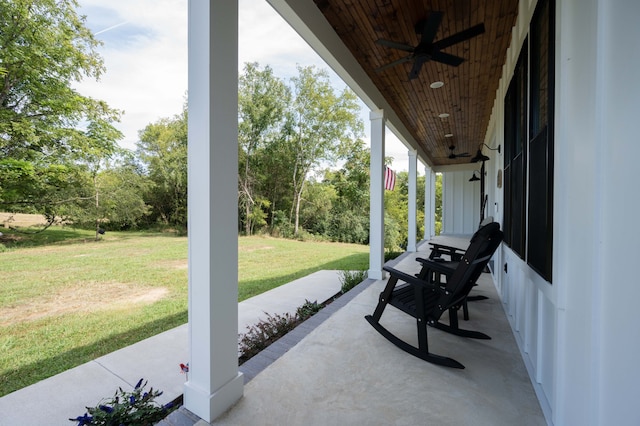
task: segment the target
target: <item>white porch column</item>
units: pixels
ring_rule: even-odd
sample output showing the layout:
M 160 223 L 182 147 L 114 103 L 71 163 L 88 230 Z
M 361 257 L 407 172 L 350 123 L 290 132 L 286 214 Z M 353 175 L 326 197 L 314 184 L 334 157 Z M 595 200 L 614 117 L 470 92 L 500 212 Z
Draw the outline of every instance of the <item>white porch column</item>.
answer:
M 425 176 L 424 213 L 424 234 L 423 236 L 424 240 L 429 240 L 434 234 L 434 217 L 435 191 L 431 189 L 434 185 L 435 180 L 432 171 L 429 166 L 425 166 Z
M 409 160 L 408 164 L 409 168 L 408 185 L 408 237 L 407 252 L 416 252 L 417 222 L 417 150 L 409 150 L 408 153 Z
M 237 112 L 238 2 L 234 0 L 219 1 L 189 0 L 189 35 L 188 166 L 189 326 L 190 366 L 189 379 L 184 388 L 184 406 L 209 423 L 225 411 L 243 395 L 243 376 L 238 371 L 237 338 L 238 321 L 237 286 L 237 155 L 238 151 Z
M 384 250 L 384 166 L 385 144 L 385 119 L 383 110 L 370 111 L 371 131 L 370 172 L 370 266 L 367 277 L 378 280 L 383 278 Z

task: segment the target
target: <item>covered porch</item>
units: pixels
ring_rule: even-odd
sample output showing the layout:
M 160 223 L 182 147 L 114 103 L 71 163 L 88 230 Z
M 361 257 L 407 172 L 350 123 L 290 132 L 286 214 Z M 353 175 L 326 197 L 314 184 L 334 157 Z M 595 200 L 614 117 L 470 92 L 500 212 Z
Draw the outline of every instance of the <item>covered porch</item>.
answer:
M 400 350 L 381 337 L 365 320 L 364 315 L 371 314 L 385 284 L 384 280 L 366 280 L 270 348 L 241 366 L 239 370 L 247 372 L 258 366 L 265 369 L 245 384 L 243 397 L 228 411 L 211 423 L 215 425 L 264 424 L 310 425 L 333 424 L 356 425 L 362 424 L 389 425 L 443 424 L 462 425 L 542 425 L 547 424 L 490 273 L 483 273 L 473 294 L 489 296 L 489 299 L 470 303 L 470 321 L 461 321 L 461 327 L 486 332 L 492 340 L 465 339 L 429 327 L 431 351 L 457 359 L 467 367 L 463 370 L 451 369 L 430 364 Z M 393 332 L 413 343 L 417 340 L 415 320 L 391 307 L 381 318 Z M 417 252 L 404 254 L 395 267 L 408 272 L 417 272 L 420 268 L 414 258 L 428 256 L 429 244 L 418 244 Z M 442 244 L 464 246 L 468 238 L 436 237 L 432 240 Z M 184 409 L 168 419 L 166 426 L 190 419 Z M 191 420 L 201 426 L 209 424 L 202 420 Z
M 378 280 L 368 285 L 344 307 L 335 313 L 304 339 L 245 386 L 243 398 L 228 412 L 212 423 L 221 425 L 242 424 L 334 424 L 355 425 L 359 424 L 400 425 L 435 424 L 470 425 L 542 425 L 546 422 L 489 273 L 484 275 L 475 294 L 487 295 L 490 299 L 471 303 L 470 321 L 462 323 L 461 327 L 487 332 L 493 340 L 473 340 L 451 335 L 429 327 L 431 351 L 452 357 L 466 365 L 464 370 L 449 369 L 430 364 L 399 350 L 383 338 L 364 320 L 364 316 L 371 313 L 386 282 Z M 415 344 L 417 339 L 414 319 L 391 307 L 382 318 L 394 333 Z M 402 260 L 397 266 L 401 270 L 418 272 L 414 253 Z
M 392 130 L 409 151 L 409 252 L 416 251 L 415 179 L 418 160 L 425 165 L 429 181 L 438 170 L 444 174 L 445 232 L 471 234 L 480 220 L 467 214 L 482 206 L 480 215 L 490 213 L 506 232 L 505 244 L 496 252 L 494 278 L 498 296 L 491 298 L 497 311 L 503 301 L 512 332 L 520 345 L 513 358 L 527 365 L 527 375 L 549 424 L 639 424 L 633 394 L 639 378 L 636 357 L 640 344 L 633 316 L 640 293 L 634 263 L 638 239 L 637 214 L 640 204 L 632 175 L 640 150 L 635 122 L 640 107 L 638 78 L 640 55 L 633 45 L 640 33 L 632 18 L 640 14 L 640 3 L 570 0 L 414 2 L 401 0 L 340 2 L 329 0 L 268 0 L 271 5 L 297 30 L 371 109 L 370 278 L 381 283 L 384 240 L 383 178 L 386 128 Z M 385 400 L 367 400 L 373 394 L 396 398 L 393 392 L 377 392 L 386 383 L 378 369 L 393 369 L 394 392 L 416 378 L 413 361 L 402 353 L 390 360 L 371 358 L 395 349 L 373 332 L 375 345 L 361 341 L 366 326 L 347 316 L 347 310 L 357 312 L 366 298 L 374 306 L 376 290 L 365 291 L 344 311 L 337 312 L 331 326 L 321 327 L 329 336 L 313 335 L 285 357 L 321 355 L 331 363 L 314 364 L 314 369 L 290 370 L 276 361 L 269 385 L 284 384 L 276 399 L 252 381 L 246 387 L 235 354 L 235 326 L 237 291 L 236 261 L 237 183 L 228 177 L 237 174 L 237 1 L 190 0 L 189 122 L 190 352 L 192 373 L 185 387 L 185 406 L 207 421 L 213 421 L 234 405 L 278 416 L 280 404 L 291 417 L 300 412 L 329 415 L 343 405 L 345 416 L 357 408 L 370 409 Z M 459 395 L 460 388 L 479 390 L 477 396 L 466 395 L 481 416 L 488 392 L 471 380 L 467 388 L 443 386 L 472 370 L 500 389 L 512 363 L 471 368 L 495 353 L 467 353 L 465 373 L 446 371 L 405 400 L 406 409 L 395 411 L 393 402 L 385 404 L 380 415 L 393 412 L 397 423 L 402 413 L 421 412 L 429 399 L 446 400 Z M 486 34 L 452 47 L 451 54 L 465 59 L 460 68 L 431 63 L 423 56 L 433 45 L 416 46 L 421 59 L 405 59 L 380 47 L 377 38 L 402 43 L 400 50 L 411 51 L 417 40 L 413 26 L 434 12 L 442 12 L 443 23 L 434 40 L 444 39 L 484 21 Z M 351 376 L 339 367 L 348 357 L 332 350 L 342 347 L 334 337 L 343 319 L 355 334 L 348 340 L 359 352 L 357 359 L 366 369 Z M 458 152 L 477 153 L 482 158 L 489 154 L 480 177 L 487 189 L 478 201 L 467 185 L 474 167 Z M 300 392 L 299 381 L 312 390 L 322 378 L 343 391 Z M 298 404 L 287 404 L 287 389 L 304 399 Z M 425 223 L 425 239 L 433 236 L 433 222 Z M 240 418 L 232 411 L 226 417 L 230 424 Z M 422 70 L 412 77 L 415 63 L 422 61 Z M 424 211 L 433 209 L 430 193 Z M 509 409 L 500 418 L 514 420 Z M 400 65 L 377 71 L 391 62 Z M 433 366 L 415 365 L 421 371 Z M 488 425 L 501 420 L 486 419 Z

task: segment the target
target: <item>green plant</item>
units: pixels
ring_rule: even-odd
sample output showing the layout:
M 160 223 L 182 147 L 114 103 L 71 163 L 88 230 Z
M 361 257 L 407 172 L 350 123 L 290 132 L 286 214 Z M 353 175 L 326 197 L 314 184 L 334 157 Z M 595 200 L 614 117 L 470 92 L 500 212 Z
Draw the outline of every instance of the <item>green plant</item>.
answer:
M 239 344 L 240 358 L 241 363 L 249 359 L 290 331 L 300 323 L 298 316 L 287 313 L 283 315 L 264 313 L 268 316 L 266 320 L 261 320 L 256 324 L 252 326 L 247 326 L 248 332 L 241 335 Z
M 386 262 L 390 260 L 394 259 L 401 255 L 404 252 L 400 251 L 385 251 L 384 256 L 384 261 Z
M 340 271 L 340 276 L 339 278 L 342 285 L 341 288 L 341 292 L 345 293 L 363 281 L 367 278 L 367 271 L 363 270 L 358 271 Z
M 320 310 L 323 306 L 316 301 L 311 302 L 305 298 L 305 303 L 296 309 L 296 314 L 300 321 L 303 321 L 307 319 L 312 316 Z
M 113 398 L 106 400 L 95 407 L 86 407 L 88 411 L 83 415 L 68 420 L 78 422 L 77 426 L 90 425 L 103 425 L 107 426 L 116 425 L 145 426 L 154 424 L 166 417 L 173 405 L 172 403 L 161 405 L 155 402 L 155 398 L 162 395 L 162 391 L 154 390 L 151 387 L 148 392 L 144 391 L 147 383 L 140 379 L 132 392 L 126 392 L 120 387 Z

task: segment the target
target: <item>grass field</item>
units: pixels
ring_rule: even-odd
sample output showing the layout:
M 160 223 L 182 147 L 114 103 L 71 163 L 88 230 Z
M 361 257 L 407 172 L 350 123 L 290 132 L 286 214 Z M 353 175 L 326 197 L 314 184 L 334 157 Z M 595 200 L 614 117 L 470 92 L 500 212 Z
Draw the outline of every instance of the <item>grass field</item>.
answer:
M 107 232 L 100 241 L 94 241 L 94 232 L 57 227 L 36 235 L 24 235 L 1 229 L 0 246 L 0 396 L 186 322 L 187 318 L 187 237 L 166 233 Z M 239 301 L 321 269 L 366 269 L 368 265 L 368 247 L 350 244 L 305 242 L 261 237 L 239 237 Z

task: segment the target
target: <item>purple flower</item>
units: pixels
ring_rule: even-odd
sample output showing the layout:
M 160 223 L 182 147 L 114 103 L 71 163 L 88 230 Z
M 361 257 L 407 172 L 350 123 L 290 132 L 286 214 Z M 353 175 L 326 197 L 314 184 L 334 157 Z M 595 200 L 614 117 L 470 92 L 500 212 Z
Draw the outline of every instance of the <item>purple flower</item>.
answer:
M 136 385 L 135 388 L 136 389 L 140 388 L 141 384 L 142 386 L 143 378 L 141 378 Z
M 135 396 L 133 395 L 131 395 L 129 399 L 129 401 L 130 405 L 134 405 L 136 401 Z
M 115 410 L 112 407 L 104 405 L 99 405 L 99 409 L 107 413 L 111 413 Z
M 91 415 L 90 417 L 87 412 L 82 416 L 78 416 L 77 418 L 73 419 L 69 419 L 69 420 L 78 422 L 78 426 L 90 425 L 93 419 Z
M 169 410 L 167 409 L 173 408 L 174 405 L 173 402 L 168 402 L 170 403 L 165 404 L 163 407 L 164 410 Z

